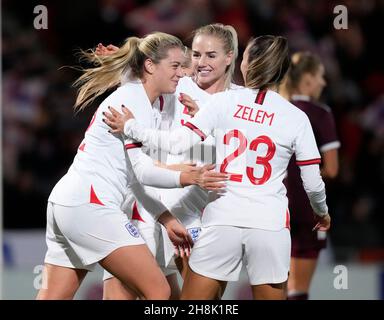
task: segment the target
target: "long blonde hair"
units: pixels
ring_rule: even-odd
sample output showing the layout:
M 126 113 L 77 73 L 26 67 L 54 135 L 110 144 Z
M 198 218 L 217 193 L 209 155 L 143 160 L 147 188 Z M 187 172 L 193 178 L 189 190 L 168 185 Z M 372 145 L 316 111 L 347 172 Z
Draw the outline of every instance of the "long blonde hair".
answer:
M 231 26 L 217 23 L 203 26 L 194 31 L 193 34 L 194 38 L 200 35 L 207 35 L 215 37 L 221 40 L 223 43 L 224 50 L 226 54 L 232 52 L 232 59 L 231 64 L 227 67 L 226 72 L 225 88 L 227 89 L 230 87 L 233 77 L 235 69 L 236 61 L 238 54 L 238 38 L 236 30 Z
M 142 38 L 132 37 L 127 38 L 124 44 L 115 53 L 105 56 L 96 56 L 93 51 L 81 51 L 81 57 L 89 62 L 93 63 L 95 67 L 82 69 L 83 73 L 74 83 L 74 87 L 79 87 L 75 105 L 75 109 L 81 110 L 91 103 L 95 98 L 104 93 L 109 89 L 119 85 L 124 77 L 128 74 L 130 79 L 138 79 L 143 77 L 144 73 L 144 63 L 146 59 L 150 59 L 153 63 L 157 64 L 162 60 L 166 58 L 169 49 L 177 47 L 184 51 L 185 48 L 181 40 L 174 36 L 164 33 L 158 32 L 154 32 Z
M 275 85 L 279 85 L 287 72 L 290 64 L 288 43 L 286 38 L 279 36 L 264 35 L 250 40 L 248 44 L 248 67 L 245 78 L 245 86 L 254 89 L 258 89 L 262 90 Z

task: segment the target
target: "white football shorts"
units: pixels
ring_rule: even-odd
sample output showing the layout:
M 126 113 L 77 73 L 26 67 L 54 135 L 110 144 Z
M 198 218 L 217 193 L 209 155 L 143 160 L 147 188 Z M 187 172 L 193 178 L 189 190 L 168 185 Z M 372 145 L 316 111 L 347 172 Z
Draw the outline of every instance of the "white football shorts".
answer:
M 177 272 L 176 266 L 174 265 L 173 261 L 166 262 L 167 251 L 166 252 L 164 248 L 166 239 L 164 239 L 164 234 L 168 235 L 164 228 L 160 223 L 144 222 L 137 220 L 132 220 L 132 224 L 138 229 L 142 237 L 152 253 L 165 276 L 173 274 Z M 113 277 L 108 271 L 104 270 L 103 281 L 104 281 Z M 168 250 L 171 250 L 172 256 L 174 251 L 173 246 L 167 235 L 168 242 L 169 240 L 170 245 L 166 246 Z
M 198 240 L 193 248 L 189 262 L 190 267 L 194 272 L 210 278 L 222 281 L 238 281 L 243 262 L 244 262 L 249 278 L 250 284 L 255 285 L 278 283 L 286 282 L 288 275 L 290 263 L 291 243 L 290 232 L 287 228 L 277 231 L 272 231 L 259 229 L 228 226 L 211 226 L 209 227 L 203 227 Z
M 95 268 L 95 264 L 120 247 L 146 244 L 136 227 L 131 223 L 126 215 L 122 211 L 118 209 L 91 203 L 72 207 L 63 206 L 48 202 L 47 211 L 47 220 L 46 241 L 48 248 L 45 258 L 45 263 L 72 268 L 85 269 L 91 271 Z

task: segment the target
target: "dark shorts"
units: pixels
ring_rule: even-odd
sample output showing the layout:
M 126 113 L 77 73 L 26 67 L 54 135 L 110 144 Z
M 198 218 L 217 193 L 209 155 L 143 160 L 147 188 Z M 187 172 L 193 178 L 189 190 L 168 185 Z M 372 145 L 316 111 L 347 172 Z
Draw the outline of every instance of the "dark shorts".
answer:
M 290 216 L 291 231 L 292 247 L 291 256 L 297 258 L 302 258 L 315 259 L 318 257 L 320 250 L 326 247 L 326 239 L 324 233 L 319 234 L 317 231 L 312 231 L 313 227 L 317 224 L 314 218 L 314 214 L 311 208 L 304 211 L 301 207 L 301 210 L 292 206 L 290 208 L 291 218 Z

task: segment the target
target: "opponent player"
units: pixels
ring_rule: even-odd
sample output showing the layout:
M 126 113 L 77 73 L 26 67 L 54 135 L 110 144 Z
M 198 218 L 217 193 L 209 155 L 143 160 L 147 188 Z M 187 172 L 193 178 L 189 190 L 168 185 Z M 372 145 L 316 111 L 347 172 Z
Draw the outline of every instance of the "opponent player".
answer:
M 91 271 L 96 263 L 112 273 L 141 297 L 147 299 L 167 299 L 170 294 L 170 289 L 156 262 L 136 229 L 121 210 L 121 206 L 129 191 L 147 205 L 147 210 L 166 227 L 169 236 L 175 245 L 190 245 L 191 240 L 187 232 L 156 198 L 145 192 L 139 182 L 159 187 L 174 187 L 193 184 L 204 180 L 205 170 L 183 173 L 155 167 L 151 159 L 142 152 L 137 143 L 116 134 L 111 135 L 102 120 L 102 115 L 111 105 L 129 102 L 137 119 L 146 128 L 155 127 L 152 106 L 161 94 L 174 92 L 182 73 L 181 65 L 183 58 L 184 47 L 180 40 L 173 36 L 162 33 L 154 33 L 142 39 L 131 37 L 117 53 L 110 56 L 98 59 L 98 66 L 86 70 L 76 83 L 80 86 L 76 104 L 77 108 L 82 109 L 97 96 L 109 89 L 120 84 L 121 79 L 125 78 L 126 82 L 103 101 L 93 117 L 73 163 L 67 173 L 55 186 L 48 200 L 46 237 L 48 249 L 45 259 L 44 282 L 37 299 L 72 299 L 88 271 Z M 214 189 L 218 185 L 213 183 Z
M 283 37 L 263 36 L 251 40 L 244 53 L 241 69 L 247 88 L 215 94 L 203 109 L 183 127 L 169 132 L 146 129 L 139 125 L 127 108 L 123 108 L 123 115 L 113 109 L 106 115 L 106 122 L 115 133 L 122 132 L 150 148 L 158 147 L 176 154 L 205 139 L 210 134 L 214 134 L 216 142 L 216 164 L 219 171 L 230 175 L 225 193 L 212 192 L 202 218 L 202 230 L 190 257 L 189 269 L 182 291 L 182 299 L 212 299 L 220 295 L 226 281 L 237 281 L 244 259 L 255 299 L 285 299 L 291 248 L 288 205 L 283 179 L 291 156 L 296 155 L 296 162 L 300 167 L 304 186 L 318 220 L 315 229 L 328 230 L 330 224 L 324 186 L 319 169 L 320 158 L 308 116 L 274 91 L 286 74 L 290 63 L 287 42 Z
M 338 172 L 338 149 L 340 145 L 337 136 L 334 119 L 330 108 L 317 102 L 326 84 L 324 77 L 324 67 L 317 55 L 307 52 L 297 52 L 292 56 L 291 63 L 284 86 L 284 91 L 288 93 L 288 99 L 307 115 L 311 123 L 319 151 L 322 157 L 321 174 L 323 178 L 334 178 Z M 299 170 L 295 163 L 295 159 L 291 158 L 288 168 L 288 176 L 286 180 L 287 194 L 289 201 L 289 207 L 291 215 L 291 226 L 292 248 L 290 273 L 288 281 L 288 299 L 297 300 L 307 300 L 311 281 L 315 271 L 320 250 L 326 246 L 326 233 L 322 231 L 313 232 L 312 228 L 314 223 L 313 212 L 301 182 Z

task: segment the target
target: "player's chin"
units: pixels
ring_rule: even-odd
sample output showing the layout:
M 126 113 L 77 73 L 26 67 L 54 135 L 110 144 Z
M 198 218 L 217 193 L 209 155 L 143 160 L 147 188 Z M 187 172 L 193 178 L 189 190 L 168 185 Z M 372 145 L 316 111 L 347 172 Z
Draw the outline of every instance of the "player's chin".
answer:
M 171 84 L 168 86 L 168 87 L 166 92 L 163 93 L 174 93 L 176 91 L 177 85 L 178 83 L 176 82 Z
M 217 81 L 218 79 L 216 77 L 212 77 L 211 75 L 209 76 L 203 76 L 198 79 L 201 84 L 211 84 Z

